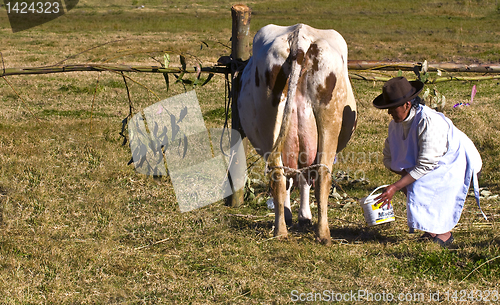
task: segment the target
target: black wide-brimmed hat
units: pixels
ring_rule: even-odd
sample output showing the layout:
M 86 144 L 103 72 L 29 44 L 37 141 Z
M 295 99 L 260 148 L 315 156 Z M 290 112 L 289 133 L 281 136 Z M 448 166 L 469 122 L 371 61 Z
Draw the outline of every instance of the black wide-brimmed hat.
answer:
M 383 93 L 376 97 L 373 101 L 374 106 L 379 109 L 383 109 L 400 106 L 406 102 L 411 100 L 417 96 L 423 88 L 424 84 L 420 80 L 410 81 L 403 77 L 397 77 L 391 79 L 384 84 L 383 89 Z

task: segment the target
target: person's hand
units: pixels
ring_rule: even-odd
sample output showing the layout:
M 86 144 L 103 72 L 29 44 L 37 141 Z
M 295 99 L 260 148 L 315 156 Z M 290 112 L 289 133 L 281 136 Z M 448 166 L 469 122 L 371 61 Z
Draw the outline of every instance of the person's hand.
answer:
M 390 207 L 390 202 L 397 191 L 400 190 L 404 189 L 405 195 L 406 193 L 406 187 L 415 181 L 415 180 L 411 175 L 407 174 L 405 174 L 401 179 L 385 188 L 382 194 L 381 194 L 375 198 L 377 204 L 382 203 L 380 207 L 383 207 L 388 204 L 389 204 Z
M 392 184 L 390 185 L 384 189 L 383 193 L 376 197 L 375 199 L 377 204 L 380 203 L 382 203 L 380 207 L 381 208 L 382 208 L 386 205 L 389 205 L 390 207 L 391 201 L 392 199 L 397 190 L 398 190 L 394 184 Z

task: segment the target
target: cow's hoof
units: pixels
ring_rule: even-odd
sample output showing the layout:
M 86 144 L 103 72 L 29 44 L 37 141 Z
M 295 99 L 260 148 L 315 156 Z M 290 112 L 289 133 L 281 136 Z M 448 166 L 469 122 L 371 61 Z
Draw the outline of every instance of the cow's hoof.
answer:
M 331 243 L 331 239 L 330 232 L 327 228 L 327 230 L 318 230 L 317 232 L 317 236 L 320 243 L 326 245 L 330 245 Z
M 312 226 L 312 222 L 311 219 L 299 219 L 298 222 L 300 228 L 308 227 Z
M 322 244 L 328 246 L 332 244 L 331 239 L 330 237 L 326 238 L 319 238 L 318 236 L 318 241 Z
M 277 233 L 279 232 L 274 232 L 274 237 L 278 239 L 283 240 L 288 238 L 288 233 L 286 230 L 285 232 Z

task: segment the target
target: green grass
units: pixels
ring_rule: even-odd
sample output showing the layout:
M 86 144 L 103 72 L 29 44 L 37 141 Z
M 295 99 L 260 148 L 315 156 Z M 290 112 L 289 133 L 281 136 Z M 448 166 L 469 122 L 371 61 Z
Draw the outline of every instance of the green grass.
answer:
M 403 194 L 397 194 L 394 203 L 397 221 L 367 229 L 359 206 L 331 200 L 328 213 L 333 245 L 327 248 L 315 240 L 314 228 L 291 228 L 288 240 L 272 239 L 273 214 L 267 208 L 268 189 L 263 176 L 263 161 L 257 161 L 249 174 L 253 179 L 242 207 L 230 208 L 219 202 L 188 213 L 180 213 L 170 177 L 149 177 L 136 173 L 130 164 L 130 149 L 120 135 L 123 120 L 129 113 L 129 99 L 121 75 L 105 72 L 78 72 L 58 74 L 7 77 L 23 100 L 2 79 L 0 84 L 0 304 L 70 304 L 74 303 L 127 304 L 290 304 L 293 290 L 304 293 L 330 291 L 345 293 L 360 290 L 382 293 L 425 294 L 440 292 L 442 304 L 448 303 L 442 295 L 447 291 L 500 290 L 500 241 L 498 221 L 500 212 L 498 199 L 482 200 L 482 207 L 490 217 L 489 223 L 481 219 L 473 198 L 468 198 L 460 223 L 454 231 L 455 248 L 443 251 L 437 244 L 417 242 L 418 234 L 408 234 Z M 178 54 L 188 52 L 188 67 L 200 60 L 205 67 L 214 64 L 220 56 L 228 55 L 231 22 L 229 1 L 100 1 L 81 1 L 69 14 L 31 30 L 11 34 L 5 10 L 0 10 L 0 49 L 6 67 L 36 66 L 60 63 L 102 62 L 159 65 L 165 52 L 171 55 L 171 66 L 180 66 Z M 349 45 L 350 59 L 479 62 L 484 63 L 500 61 L 500 5 L 495 1 L 273 1 L 249 2 L 252 9 L 251 36 L 266 23 L 289 25 L 299 22 L 340 31 Z M 446 82 L 431 86 L 446 96 L 445 114 L 474 141 L 484 159 L 480 184 L 496 194 L 500 193 L 500 117 L 498 97 L 499 80 L 475 82 Z M 346 172 L 350 178 L 339 183 L 351 198 L 362 198 L 377 186 L 397 179 L 383 167 L 381 154 L 389 120 L 388 114 L 372 107 L 371 102 L 381 91 L 382 82 L 353 81 L 359 112 L 358 129 L 333 170 Z M 169 92 L 161 75 L 130 73 L 127 81 L 134 113 L 185 90 L 172 75 Z M 225 77 L 218 75 L 205 86 L 196 89 L 206 124 L 210 129 L 224 124 Z M 473 84 L 478 87 L 474 103 L 467 108 L 453 109 L 455 103 L 468 101 Z M 292 193 L 295 221 L 298 193 Z M 258 159 L 250 149 L 247 164 Z M 362 177 L 366 183 L 351 183 Z M 394 77 L 397 72 L 381 73 Z M 312 207 L 315 220 L 318 208 Z M 97 95 L 93 98 L 98 78 Z

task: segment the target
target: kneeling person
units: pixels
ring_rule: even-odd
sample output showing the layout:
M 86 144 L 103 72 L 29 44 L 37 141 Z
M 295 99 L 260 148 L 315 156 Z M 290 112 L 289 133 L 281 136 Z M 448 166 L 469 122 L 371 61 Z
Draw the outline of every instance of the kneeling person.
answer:
M 387 187 L 381 195 L 376 198 L 377 202 L 389 204 L 396 191 L 401 190 L 405 191 L 407 198 L 407 219 L 410 230 L 417 229 L 425 232 L 422 238 L 430 239 L 444 247 L 454 242 L 451 231 L 459 221 L 471 181 L 473 180 L 477 202 L 479 206 L 479 199 L 477 175 L 482 166 L 482 161 L 478 151 L 470 139 L 442 114 L 422 104 L 418 95 L 423 88 L 423 83 L 419 81 L 409 82 L 405 77 L 398 77 L 390 80 L 384 84 L 382 92 L 372 103 L 377 109 L 386 109 L 393 118 L 389 125 L 388 134 L 383 151 L 384 159 L 384 164 L 387 168 L 402 176 L 399 180 Z

